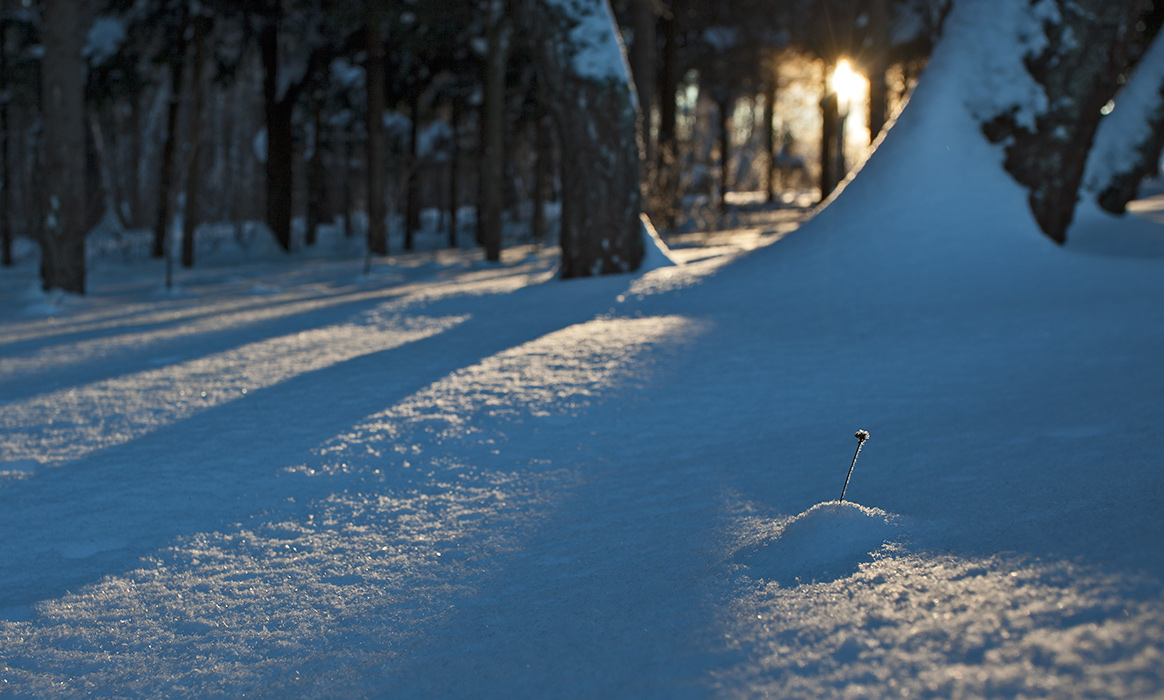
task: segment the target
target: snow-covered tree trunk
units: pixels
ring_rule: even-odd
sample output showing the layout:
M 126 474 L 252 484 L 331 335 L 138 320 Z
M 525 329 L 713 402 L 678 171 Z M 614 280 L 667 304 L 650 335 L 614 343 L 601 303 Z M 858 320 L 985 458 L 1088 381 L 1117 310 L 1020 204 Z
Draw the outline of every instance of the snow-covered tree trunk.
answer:
M 44 289 L 58 288 L 69 292 L 85 293 L 86 184 L 84 96 L 84 64 L 81 54 L 83 5 L 77 0 L 45 0 L 43 8 L 44 23 L 42 36 L 44 55 L 41 71 L 42 106 L 44 118 L 44 167 L 42 176 L 43 230 L 41 241 L 41 269 Z
M 538 31 L 538 62 L 547 97 L 547 108 L 560 134 L 562 201 L 560 231 L 562 254 L 561 275 L 566 278 L 637 270 L 645 253 L 640 218 L 641 204 L 639 151 L 636 134 L 638 115 L 626 58 L 607 0 L 525 0 L 529 11 L 522 13 L 530 31 Z
M 1119 73 L 1126 68 L 1137 21 L 1148 5 L 1147 0 L 1039 0 L 1030 4 L 1042 26 L 1043 50 L 1026 58 L 1026 68 L 1045 93 L 1046 100 L 1031 124 L 1020 123 L 1016 111 L 999 116 L 983 126 L 990 140 L 1007 143 L 1005 167 L 1028 191 L 1031 210 L 1044 233 L 1062 244 L 1073 215 L 1086 162 L 1101 116 L 1101 109 L 1115 93 Z
M 1144 178 L 1157 172 L 1161 153 L 1164 148 L 1164 33 L 1160 33 L 1141 58 L 1135 71 L 1114 100 L 1114 111 L 1100 122 L 1094 145 L 1089 155 L 1083 188 L 1104 209 L 1116 214 L 1124 213 L 1128 202 L 1137 196 L 1140 184 Z

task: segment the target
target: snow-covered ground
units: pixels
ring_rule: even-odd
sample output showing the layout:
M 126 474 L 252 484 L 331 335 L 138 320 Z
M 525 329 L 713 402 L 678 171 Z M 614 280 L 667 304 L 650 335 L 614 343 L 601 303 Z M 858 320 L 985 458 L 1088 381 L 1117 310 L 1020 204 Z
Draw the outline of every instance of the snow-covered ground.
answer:
M 1063 250 L 1039 236 L 1019 190 L 999 169 L 1000 153 L 978 136 L 955 80 L 924 79 L 912 104 L 865 169 L 828 208 L 792 235 L 775 226 L 706 239 L 712 246 L 676 251 L 687 263 L 636 275 L 564 282 L 553 277 L 554 251 L 516 247 L 495 267 L 471 253 L 424 253 L 376 263 L 367 276 L 357 255 L 208 264 L 178 275 L 178 290 L 161 294 L 159 263 L 96 258 L 90 297 L 75 299 L 34 294 L 35 261 L 0 275 L 0 693 L 23 697 L 931 697 L 1160 697 L 1164 692 L 1164 361 L 1164 270 L 1150 201 L 1123 221 L 1085 210 Z M 958 77 L 960 26 L 974 16 L 957 13 L 929 74 Z M 870 430 L 843 503 L 836 503 L 860 429 Z

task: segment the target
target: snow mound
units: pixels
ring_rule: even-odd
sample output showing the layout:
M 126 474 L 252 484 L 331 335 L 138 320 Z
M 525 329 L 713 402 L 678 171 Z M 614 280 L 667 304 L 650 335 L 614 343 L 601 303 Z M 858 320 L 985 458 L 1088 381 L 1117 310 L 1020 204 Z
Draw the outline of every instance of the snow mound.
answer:
M 676 261 L 672 256 L 669 248 L 659 234 L 647 215 L 643 213 L 640 217 L 645 250 L 645 255 L 639 270 L 643 272 L 677 265 Z
M 743 551 L 737 559 L 751 570 L 753 576 L 789 586 L 815 581 L 831 581 L 853 574 L 863 562 L 870 561 L 878 550 L 900 538 L 903 522 L 902 518 L 879 509 L 862 506 L 851 502 L 822 502 L 789 520 L 774 536 L 758 545 Z
M 74 300 L 75 295 L 71 295 L 59 289 L 44 291 L 39 283 L 32 283 L 19 297 L 25 304 L 22 310 L 22 314 L 27 317 L 42 317 L 55 316 L 63 313 Z

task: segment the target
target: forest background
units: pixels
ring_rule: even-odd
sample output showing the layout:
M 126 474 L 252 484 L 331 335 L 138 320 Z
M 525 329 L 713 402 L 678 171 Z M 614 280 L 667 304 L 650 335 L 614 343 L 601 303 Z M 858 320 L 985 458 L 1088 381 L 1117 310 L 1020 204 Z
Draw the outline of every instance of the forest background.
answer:
M 369 256 L 388 256 L 392 231 L 407 252 L 423 227 L 443 231 L 448 246 L 481 245 L 488 260 L 498 261 L 506 236 L 561 243 L 563 277 L 636 269 L 641 260 L 640 209 L 665 233 L 714 226 L 735 190 L 760 191 L 770 204 L 823 201 L 867 154 L 870 145 L 907 101 L 952 5 L 949 0 L 738 0 L 726 4 L 679 0 L 475 0 L 323 3 L 294 0 L 3 0 L 0 23 L 0 263 L 11 266 L 19 240 L 38 243 L 44 287 L 84 293 L 86 235 L 100 229 L 165 261 L 168 285 L 174 264 L 193 267 L 199 227 L 228 225 L 239 240 L 268 236 L 285 251 L 314 246 L 321 225 L 364 239 Z M 989 139 L 1007 144 L 1007 170 L 1030 191 L 1032 211 L 1047 235 L 1062 243 L 1081 189 L 1089 188 L 1105 209 L 1120 214 L 1144 177 L 1157 171 L 1164 130 L 1159 69 L 1144 78 L 1157 89 L 1129 119 L 1140 127 L 1101 154 L 1109 165 L 1086 186 L 1083 170 L 1100 124 L 1164 22 L 1164 10 L 1149 0 L 1080 3 L 1037 0 L 1027 66 L 1042 103 L 1008 90 L 1008 75 L 997 78 L 998 93 L 975 111 Z M 630 73 L 620 70 L 614 34 L 626 49 Z

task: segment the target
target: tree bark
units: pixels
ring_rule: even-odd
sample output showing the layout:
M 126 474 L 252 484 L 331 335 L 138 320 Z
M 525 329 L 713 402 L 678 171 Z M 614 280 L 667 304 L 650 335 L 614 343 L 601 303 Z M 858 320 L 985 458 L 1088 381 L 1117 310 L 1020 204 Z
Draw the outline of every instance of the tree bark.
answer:
M 41 73 L 42 102 L 44 119 L 43 228 L 41 239 L 41 268 L 44 288 L 83 294 L 85 290 L 85 255 L 86 211 L 84 65 L 81 55 L 83 6 L 76 0 L 45 0 L 43 7 L 44 15 L 53 19 L 44 23 L 42 38 L 44 49 Z
M 640 163 L 636 137 L 637 112 L 619 38 L 607 0 L 576 1 L 538 0 L 526 17 L 531 20 L 530 31 L 542 31 L 537 56 L 548 98 L 547 106 L 557 126 L 561 151 L 562 214 L 561 218 L 562 278 L 634 271 L 639 267 L 645 253 L 641 219 Z
M 183 87 L 186 46 L 185 45 L 185 32 L 181 32 L 178 45 L 175 49 L 175 58 L 169 67 L 170 75 L 169 96 L 166 119 L 166 129 L 162 147 L 159 179 L 158 200 L 151 254 L 155 258 L 162 258 L 166 255 L 167 232 L 171 215 L 174 162 L 177 140 L 176 136 L 181 96 Z
M 368 0 L 365 5 L 365 21 L 368 45 L 368 55 L 366 68 L 367 116 L 367 140 L 366 149 L 367 171 L 368 222 L 367 239 L 368 251 L 375 255 L 387 255 L 389 250 L 386 219 L 384 157 L 386 139 L 383 118 L 385 103 L 385 51 L 381 35 L 383 12 L 374 0 Z
M 654 155 L 654 147 L 652 135 L 652 122 L 655 73 L 656 37 L 656 19 L 654 9 L 654 0 L 631 0 L 632 25 L 634 36 L 629 57 L 639 108 L 639 133 L 644 164 L 652 162 Z
M 189 119 L 188 155 L 186 179 L 186 191 L 181 244 L 181 263 L 183 267 L 190 268 L 194 266 L 195 242 L 195 232 L 198 222 L 198 204 L 201 194 L 200 141 L 201 142 L 203 94 L 202 75 L 203 51 L 208 19 L 196 16 L 193 20 L 193 31 L 190 79 L 190 93 L 191 97 Z
M 499 261 L 502 244 L 502 212 L 504 205 L 505 113 L 506 72 L 511 28 L 505 15 L 502 0 L 494 0 L 490 10 L 493 14 L 488 35 L 488 50 L 482 120 L 483 141 L 482 186 L 481 213 L 479 217 L 480 236 L 487 261 Z
M 727 208 L 726 196 L 730 188 L 730 175 L 731 147 L 730 126 L 732 115 L 732 101 L 729 97 L 715 100 L 719 116 L 718 133 L 720 164 L 719 191 L 719 199 L 718 206 L 720 213 L 726 212 Z
M 534 124 L 535 132 L 535 163 L 533 197 L 533 212 L 531 229 L 534 240 L 540 242 L 546 238 L 547 234 L 545 211 L 545 205 L 550 175 L 550 167 L 553 158 L 550 128 L 547 122 L 547 115 L 541 110 Z
M 263 82 L 267 137 L 266 181 L 267 203 L 267 222 L 278 245 L 286 252 L 291 249 L 291 227 L 293 196 L 293 126 L 292 121 L 294 100 L 290 98 L 293 93 L 289 90 L 282 95 L 279 91 L 278 19 L 272 18 L 263 27 L 260 37 L 260 46 L 264 71 Z
M 460 113 L 460 101 L 454 97 L 452 101 L 451 114 L 451 128 L 452 132 L 449 177 L 449 221 L 448 242 L 449 248 L 456 248 L 458 244 L 457 236 L 458 232 L 459 167 L 460 155 L 459 133 Z
M 1087 160 L 1101 116 L 1101 109 L 1116 92 L 1118 75 L 1127 66 L 1136 20 L 1148 6 L 1146 0 L 1055 0 L 1063 21 L 1044 25 L 1048 46 L 1041 55 L 1027 60 L 1027 70 L 1046 91 L 1049 107 L 1036 118 L 1034 131 L 1017 123 L 1012 115 L 1003 115 L 984 125 L 984 133 L 993 141 L 1007 143 L 1004 166 L 1018 182 L 1029 190 L 1028 200 L 1033 214 L 1043 232 L 1055 242 L 1064 243 L 1073 215 Z
M 774 123 L 775 117 L 775 103 L 777 95 L 777 82 L 776 65 L 770 65 L 768 72 L 768 79 L 765 84 L 765 103 L 763 119 L 764 129 L 764 139 L 766 155 L 765 164 L 765 181 L 766 199 L 770 204 L 776 200 L 776 144 Z
M 409 96 L 410 126 L 409 151 L 406 172 L 406 202 L 404 240 L 404 250 L 409 251 L 413 250 L 415 232 L 419 229 L 420 219 L 420 193 L 419 189 L 420 163 L 418 144 L 420 108 L 420 87 L 415 87 Z
M 884 128 L 889 116 L 889 85 L 886 77 L 888 70 L 888 53 L 891 41 L 889 4 L 887 0 L 871 0 L 869 11 L 872 49 L 865 60 L 867 76 L 869 81 L 868 127 L 871 141 L 875 140 Z
M 673 228 L 677 222 L 679 187 L 679 173 L 676 131 L 677 115 L 676 96 L 679 84 L 679 28 L 677 15 L 683 0 L 672 0 L 662 17 L 663 43 L 659 75 L 658 98 L 659 120 L 656 148 L 655 174 L 652 194 L 652 215 L 659 215 L 664 228 Z
M 352 192 L 353 184 L 352 180 L 353 140 L 353 135 L 346 133 L 342 149 L 343 157 L 343 164 L 341 170 L 343 186 L 342 203 L 342 222 L 344 237 L 349 239 L 352 235 L 351 216 L 354 198 Z
M 7 44 L 8 26 L 0 15 L 0 265 L 7 267 L 13 265 L 11 220 L 13 208 L 13 199 L 11 195 L 9 135 L 9 98 L 7 80 Z M 0 2 L 0 12 L 7 12 L 6 3 Z
M 822 201 L 826 199 L 836 187 L 839 181 L 839 176 L 836 172 L 836 163 L 837 155 L 836 151 L 838 130 L 839 112 L 838 97 L 836 93 L 826 87 L 827 92 L 821 103 L 822 111 L 822 132 L 820 166 L 820 197 Z M 831 66 L 826 75 L 831 75 Z
M 307 204 L 305 242 L 305 246 L 314 246 L 317 239 L 317 230 L 324 219 L 324 203 L 327 190 L 326 175 L 323 156 L 324 145 L 322 112 L 323 108 L 323 95 L 317 95 L 312 101 L 312 115 L 313 141 L 311 153 L 307 163 Z

